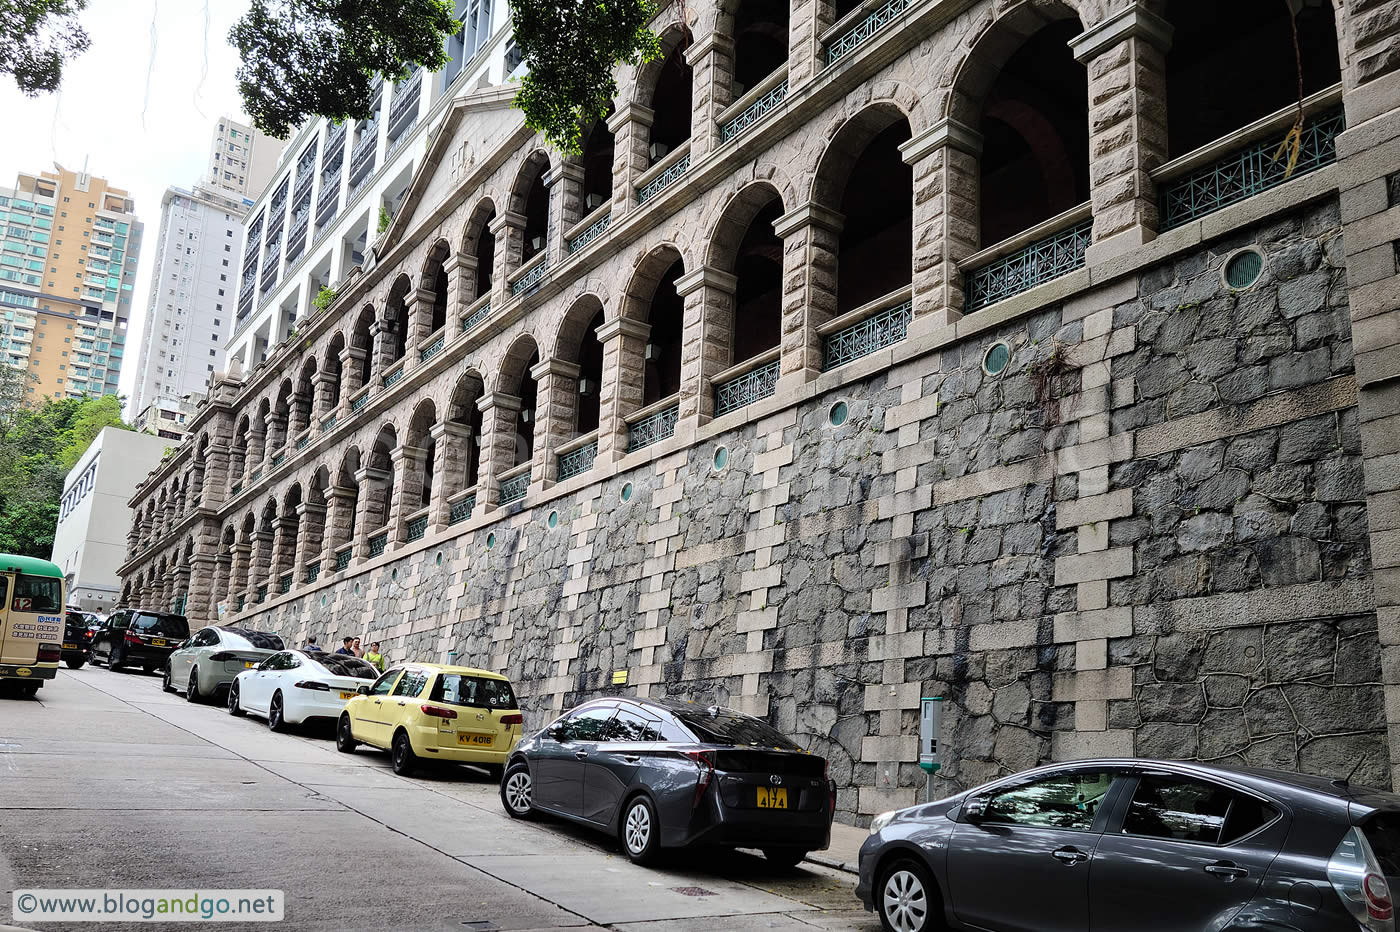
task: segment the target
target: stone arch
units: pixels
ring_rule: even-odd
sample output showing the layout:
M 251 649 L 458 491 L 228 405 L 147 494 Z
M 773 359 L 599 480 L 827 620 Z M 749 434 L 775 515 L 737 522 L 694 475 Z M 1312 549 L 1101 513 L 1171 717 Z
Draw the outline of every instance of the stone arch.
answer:
M 774 228 L 774 222 L 785 213 L 785 205 L 777 189 L 771 183 L 760 181 L 745 186 L 734 195 L 721 213 L 709 239 L 707 266 L 735 276 L 734 289 L 725 315 L 716 315 L 718 327 L 707 326 L 707 340 L 723 353 L 728 364 L 751 359 L 778 346 L 781 340 L 784 245 Z
M 590 127 L 585 128 L 581 142 L 581 151 L 575 162 L 583 172 L 580 196 L 583 200 L 582 213 L 586 215 L 608 203 L 612 195 L 615 154 L 615 137 L 608 125 L 608 119 L 614 114 L 614 106 L 610 100 L 601 117 Z
M 269 431 L 267 444 L 270 451 L 277 451 L 286 445 L 292 425 L 294 386 L 291 378 L 284 378 L 279 385 L 276 394 L 276 400 L 268 426 Z
M 690 139 L 693 129 L 693 97 L 692 93 L 693 71 L 684 54 L 691 41 L 690 27 L 680 23 L 673 23 L 660 31 L 661 56 L 643 65 L 637 72 L 631 100 L 653 111 L 654 115 L 649 131 L 651 162 L 658 161 Z
M 404 445 L 406 451 L 403 469 L 404 479 L 405 513 L 425 507 L 430 503 L 434 475 L 437 464 L 437 441 L 433 434 L 433 429 L 438 423 L 437 406 L 431 398 L 425 398 L 415 408 L 406 427 Z
M 527 333 L 516 337 L 506 352 L 499 367 L 496 385 L 497 391 L 518 397 L 520 401 L 520 407 L 515 419 L 514 455 L 511 466 L 529 461 L 533 455 L 535 439 L 535 418 L 537 402 L 537 384 L 531 370 L 541 360 L 538 346 L 533 336 Z
M 475 368 L 469 368 L 457 379 L 444 412 L 445 421 L 465 428 L 466 442 L 461 469 L 454 474 L 449 473 L 447 485 L 448 494 L 474 487 L 478 484 L 481 461 L 480 443 L 483 423 L 483 414 L 477 403 L 485 394 L 485 385 L 481 374 Z
M 480 199 L 473 208 L 464 227 L 461 251 L 463 255 L 471 257 L 476 263 L 475 274 L 468 279 L 474 284 L 473 292 L 465 301 L 468 305 L 490 293 L 494 274 L 495 252 L 495 237 L 490 227 L 497 214 L 496 202 L 488 196 Z
M 395 493 L 393 451 L 398 448 L 398 432 L 393 422 L 384 422 L 377 431 L 363 466 L 370 471 L 363 483 L 360 494 L 370 496 L 364 509 L 367 523 L 365 530 L 368 535 L 377 534 L 388 525 Z
M 344 374 L 341 359 L 345 346 L 345 336 L 343 332 L 337 332 L 330 338 L 320 369 L 324 386 L 323 393 L 316 407 L 318 415 L 325 415 L 335 410 L 340 401 Z
M 598 430 L 601 414 L 601 386 L 604 352 L 603 347 L 597 336 L 597 329 L 606 321 L 603 301 L 594 293 L 588 292 L 575 298 L 563 318 L 556 336 L 550 357 L 579 366 L 577 378 L 563 388 L 577 398 L 572 427 L 574 437 Z
M 369 384 L 374 366 L 374 348 L 376 311 L 372 304 L 365 304 L 357 316 L 351 336 L 351 345 L 358 356 L 358 390 Z
M 424 261 L 420 276 L 420 289 L 432 293 L 432 302 L 420 324 L 420 338 L 439 331 L 445 326 L 447 318 L 448 280 L 447 262 L 451 254 L 450 244 L 444 239 L 439 239 L 429 251 Z
M 386 338 L 384 349 L 386 367 L 405 357 L 409 330 L 409 304 L 412 285 L 410 277 L 405 273 L 400 273 L 394 280 L 388 291 L 382 323 Z
M 687 264 L 680 250 L 668 243 L 652 249 L 636 267 L 623 296 L 621 314 L 625 318 L 647 324 L 649 331 L 640 359 L 631 359 L 626 367 L 643 372 L 641 406 L 645 407 L 677 393 L 680 387 L 681 349 L 684 329 L 684 304 L 676 289 L 676 281 L 686 272 Z
M 734 65 L 732 75 L 732 99 L 736 100 L 788 62 L 791 4 L 785 0 L 738 0 L 719 5 L 733 7 L 731 15 L 716 17 L 723 22 L 723 32 L 732 36 L 734 43 Z M 842 2 L 854 6 L 857 0 L 837 0 L 836 20 L 845 15 L 841 8 Z
M 550 221 L 549 190 L 545 182 L 550 168 L 549 153 L 543 149 L 535 149 L 525 156 L 514 178 L 509 201 L 509 211 L 524 218 L 520 246 L 520 265 L 528 262 L 547 248 Z
M 316 377 L 318 369 L 317 360 L 314 354 L 308 354 L 301 366 L 293 396 L 292 417 L 289 433 L 291 437 L 296 437 L 311 426 L 314 409 Z

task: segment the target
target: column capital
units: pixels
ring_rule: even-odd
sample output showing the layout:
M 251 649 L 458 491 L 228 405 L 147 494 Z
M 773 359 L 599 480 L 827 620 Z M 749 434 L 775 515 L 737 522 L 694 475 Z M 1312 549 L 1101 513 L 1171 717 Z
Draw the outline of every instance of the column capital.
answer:
M 358 493 L 358 489 L 353 487 L 341 486 L 332 486 L 327 489 L 327 495 L 339 502 L 347 501 L 355 498 Z
M 808 226 L 818 226 L 837 234 L 844 226 L 844 216 L 837 211 L 809 201 L 795 208 L 773 222 L 774 233 L 780 238 L 785 239 L 790 235 Z
M 507 210 L 499 213 L 488 223 L 488 228 L 493 236 L 499 237 L 504 230 L 508 228 L 524 229 L 528 218 L 523 214 Z
M 483 394 L 477 401 L 478 409 L 484 412 L 494 408 L 515 412 L 520 411 L 522 404 L 522 400 L 519 396 L 497 391 L 491 391 Z
M 405 298 L 406 302 L 411 306 L 418 303 L 432 304 L 436 298 L 436 294 L 434 290 L 430 288 L 420 286 L 412 290 Z
M 327 510 L 324 504 L 304 501 L 296 506 L 295 510 L 298 518 L 302 518 L 309 514 L 322 514 Z
M 368 354 L 368 348 L 351 345 L 346 345 L 339 354 L 342 364 L 347 364 L 352 361 L 361 360 Z
M 403 461 L 418 462 L 426 458 L 427 450 L 421 447 L 404 444 L 390 450 L 390 460 L 396 465 Z
M 555 358 L 546 358 L 529 370 L 531 377 L 538 381 L 542 380 L 546 375 L 554 375 L 575 379 L 579 376 L 580 368 L 578 364 Z
M 471 436 L 471 429 L 469 425 L 452 421 L 444 421 L 430 426 L 429 435 L 434 441 L 440 441 L 446 438 L 463 438 Z
M 384 481 L 392 478 L 391 472 L 378 468 L 365 466 L 356 471 L 354 475 L 356 482 L 362 485 L 369 480 Z
M 898 146 L 903 162 L 913 166 L 936 150 L 946 147 L 955 149 L 977 157 L 982 154 L 984 138 L 980 132 L 952 118 L 946 118 L 935 123 L 923 132 Z
M 1174 28 L 1170 23 L 1139 4 L 1135 3 L 1114 13 L 1070 40 L 1069 45 L 1075 58 L 1082 63 L 1086 63 L 1127 38 L 1136 37 L 1142 39 L 1164 52 L 1170 49 Z
M 737 287 L 737 276 L 710 266 L 703 266 L 677 278 L 675 285 L 677 295 L 683 297 L 703 286 L 713 288 L 728 294 L 733 294 Z
M 627 101 L 615 111 L 614 115 L 607 119 L 606 124 L 610 132 L 616 135 L 628 122 L 636 122 L 643 126 L 650 127 L 655 120 L 655 110 L 633 101 Z
M 446 264 L 449 269 L 475 271 L 479 266 L 479 261 L 477 256 L 469 252 L 461 251 L 448 259 Z
M 606 343 L 622 335 L 629 336 L 644 340 L 648 338 L 652 327 L 647 323 L 629 318 L 616 318 L 599 326 L 596 331 L 596 336 L 600 343 Z
M 585 174 L 583 166 L 575 162 L 565 161 L 549 168 L 544 175 L 543 182 L 546 188 L 551 188 L 561 180 L 570 180 L 582 182 Z
M 734 40 L 731 36 L 720 32 L 712 31 L 703 36 L 684 50 L 683 55 L 687 63 L 693 67 L 704 57 L 716 51 L 721 51 L 733 53 L 735 45 Z

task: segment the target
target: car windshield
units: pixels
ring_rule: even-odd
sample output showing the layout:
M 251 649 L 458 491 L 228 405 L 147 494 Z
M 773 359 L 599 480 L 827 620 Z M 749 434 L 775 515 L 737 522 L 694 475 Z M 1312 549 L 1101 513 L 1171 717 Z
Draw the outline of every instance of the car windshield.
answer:
M 379 676 L 379 671 L 374 666 L 363 660 L 349 655 L 329 654 L 317 652 L 312 659 L 323 667 L 333 675 L 351 677 L 369 680 L 373 680 Z
M 486 677 L 480 677 L 463 674 L 444 674 L 438 677 L 430 696 L 430 700 L 447 704 L 501 709 L 518 709 L 518 703 L 509 682 Z
M 802 750 L 799 746 L 763 721 L 752 717 L 720 708 L 712 707 L 706 710 L 699 709 L 671 710 L 685 727 L 695 734 L 701 743 L 737 746 L 771 748 L 781 750 Z
M 225 634 L 244 641 L 248 647 L 267 650 L 280 651 L 285 649 L 284 643 L 280 636 L 265 632 L 254 631 L 238 628 L 222 628 Z
M 66 625 L 85 628 L 87 624 L 86 620 L 82 614 L 78 612 L 69 611 L 66 615 L 65 620 Z
M 130 626 L 131 630 L 142 633 L 182 639 L 189 637 L 189 630 L 187 621 L 183 616 L 171 614 L 161 614 L 141 612 L 132 616 Z

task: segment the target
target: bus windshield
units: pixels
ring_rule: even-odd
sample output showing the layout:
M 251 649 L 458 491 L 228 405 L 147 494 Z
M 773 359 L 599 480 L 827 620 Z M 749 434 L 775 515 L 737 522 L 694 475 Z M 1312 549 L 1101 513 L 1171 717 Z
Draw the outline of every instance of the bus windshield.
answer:
M 62 580 L 58 578 L 20 574 L 15 577 L 13 600 L 10 607 L 12 611 L 31 613 L 56 613 L 61 611 L 63 607 Z

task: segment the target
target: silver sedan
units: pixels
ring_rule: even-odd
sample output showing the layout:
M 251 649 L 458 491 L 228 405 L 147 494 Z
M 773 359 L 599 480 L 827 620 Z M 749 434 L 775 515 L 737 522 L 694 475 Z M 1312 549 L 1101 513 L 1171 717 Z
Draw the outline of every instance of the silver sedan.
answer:
M 257 666 L 268 657 L 285 648 L 280 636 L 240 628 L 215 625 L 203 628 L 171 654 L 164 673 L 163 688 L 168 692 L 183 691 L 191 703 L 214 697 L 229 686 L 239 673 Z

